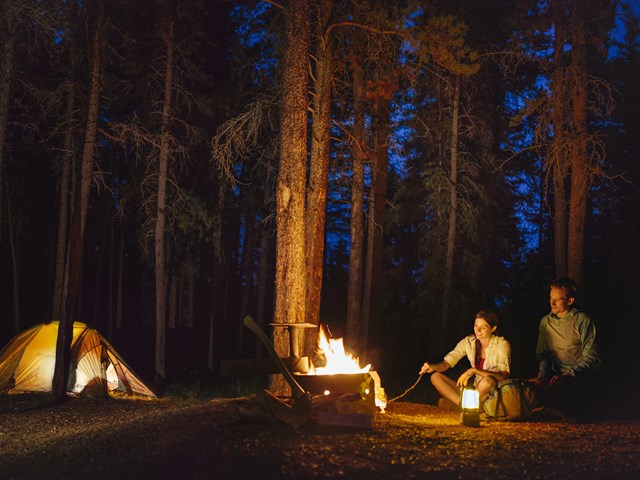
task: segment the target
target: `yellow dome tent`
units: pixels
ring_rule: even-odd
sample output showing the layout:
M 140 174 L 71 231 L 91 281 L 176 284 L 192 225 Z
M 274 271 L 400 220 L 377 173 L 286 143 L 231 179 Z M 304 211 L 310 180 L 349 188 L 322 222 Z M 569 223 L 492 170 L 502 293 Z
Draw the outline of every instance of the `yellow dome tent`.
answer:
M 87 392 L 107 394 L 112 391 L 119 391 L 131 394 L 155 397 L 154 393 L 135 375 L 122 358 L 100 333 L 83 323 L 75 322 L 73 326 L 73 335 L 71 343 L 71 367 L 69 372 L 68 391 L 74 393 Z M 55 361 L 55 354 L 59 322 L 55 321 L 36 325 L 22 332 L 12 339 L 0 352 L 0 392 L 51 392 Z

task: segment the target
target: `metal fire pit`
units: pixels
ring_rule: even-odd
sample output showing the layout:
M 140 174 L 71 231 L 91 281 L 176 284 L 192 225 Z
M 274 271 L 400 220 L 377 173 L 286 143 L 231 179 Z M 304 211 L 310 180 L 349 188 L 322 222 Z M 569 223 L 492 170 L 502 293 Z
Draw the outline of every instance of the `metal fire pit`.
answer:
M 294 375 L 299 384 L 308 392 L 314 394 L 326 394 L 326 392 L 333 394 L 363 393 L 373 381 L 372 376 L 368 373 L 356 373 L 354 374 L 336 374 L 326 375 L 296 374 Z
M 380 387 L 380 379 L 376 371 L 371 371 L 366 373 L 343 374 L 321 375 L 299 374 L 293 374 L 296 380 L 304 390 L 312 394 L 322 394 L 333 397 L 344 396 L 358 396 L 366 408 L 364 409 L 374 412 L 377 410 L 375 403 L 376 386 Z
M 313 395 L 319 396 L 323 395 L 331 413 L 319 414 L 319 419 L 326 423 L 336 422 L 337 425 L 345 422 L 345 414 L 350 414 L 346 417 L 351 422 L 359 415 L 366 418 L 366 427 L 371 428 L 372 415 L 378 412 L 376 404 L 376 387 L 380 388 L 380 378 L 376 371 L 370 371 L 365 373 L 341 373 L 330 375 L 316 375 L 294 374 L 293 376 L 303 389 Z

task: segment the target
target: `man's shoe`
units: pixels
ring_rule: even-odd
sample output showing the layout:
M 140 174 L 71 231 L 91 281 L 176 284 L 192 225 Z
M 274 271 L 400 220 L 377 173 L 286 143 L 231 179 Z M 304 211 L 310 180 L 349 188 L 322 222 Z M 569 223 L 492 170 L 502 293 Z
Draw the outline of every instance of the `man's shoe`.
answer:
M 572 423 L 565 413 L 557 409 L 549 407 L 539 407 L 532 410 L 531 415 L 529 418 L 530 421 L 555 422 L 559 422 Z

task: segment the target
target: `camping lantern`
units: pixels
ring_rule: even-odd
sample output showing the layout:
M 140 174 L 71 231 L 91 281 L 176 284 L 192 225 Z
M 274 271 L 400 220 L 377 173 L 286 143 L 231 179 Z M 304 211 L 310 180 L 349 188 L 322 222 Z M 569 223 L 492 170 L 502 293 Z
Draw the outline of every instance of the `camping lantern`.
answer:
M 480 427 L 479 410 L 479 393 L 474 387 L 465 387 L 462 392 L 462 404 L 461 423 L 467 426 L 474 427 Z

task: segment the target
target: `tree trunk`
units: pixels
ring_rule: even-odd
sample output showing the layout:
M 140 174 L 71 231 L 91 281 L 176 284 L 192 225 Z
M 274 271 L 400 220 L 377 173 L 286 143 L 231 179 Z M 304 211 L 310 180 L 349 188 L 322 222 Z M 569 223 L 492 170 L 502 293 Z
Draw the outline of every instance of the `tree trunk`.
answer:
M 210 371 L 214 371 L 215 347 L 216 335 L 220 329 L 216 329 L 216 317 L 222 318 L 221 312 L 222 308 L 222 298 L 221 291 L 223 283 L 223 268 L 222 225 L 226 191 L 226 186 L 222 183 L 218 185 L 217 208 L 214 214 L 212 237 L 212 255 L 213 259 L 212 274 L 212 289 L 211 312 L 209 319 L 208 363 L 208 367 Z
M 276 198 L 277 211 L 276 216 L 277 229 L 276 248 L 275 303 L 274 322 L 303 322 L 305 318 L 306 279 L 305 270 L 305 190 L 307 145 L 308 69 L 310 34 L 310 5 L 308 0 L 291 0 L 286 11 L 286 49 L 283 65 L 283 91 L 280 136 L 280 159 Z M 274 344 L 278 355 L 283 357 L 288 355 L 288 342 L 284 329 L 276 328 L 274 335 Z M 288 388 L 281 376 L 271 377 L 271 392 L 278 394 L 288 392 Z
M 122 227 L 120 230 L 120 246 L 119 253 L 118 272 L 117 289 L 116 312 L 116 328 L 119 329 L 123 327 L 123 282 L 124 260 L 124 252 L 125 248 L 124 235 L 124 230 Z
M 571 184 L 568 237 L 568 274 L 576 283 L 581 293 L 583 284 L 583 263 L 585 228 L 590 178 L 590 165 L 587 148 L 587 73 L 586 50 L 586 28 L 584 14 L 586 6 L 584 1 L 574 0 L 571 13 L 573 22 L 572 35 L 571 67 L 572 73 L 572 112 L 574 143 L 571 156 Z
M 309 187 L 307 194 L 306 227 L 307 269 L 306 290 L 306 321 L 318 325 L 319 321 L 324 260 L 326 206 L 330 149 L 331 92 L 333 72 L 333 49 L 330 38 L 332 34 L 325 32 L 332 13 L 332 0 L 323 0 L 318 7 L 318 38 L 314 87 L 311 151 Z M 317 330 L 306 330 L 305 352 L 309 352 L 314 348 L 317 341 Z
M 107 331 L 107 337 L 109 341 L 113 341 L 114 310 L 114 302 L 115 270 L 115 261 L 116 257 L 115 244 L 115 226 L 113 221 L 111 221 L 109 227 L 109 233 L 110 237 L 109 242 L 109 263 L 108 286 Z
M 364 288 L 362 322 L 360 326 L 358 351 L 361 359 L 361 363 L 365 363 L 367 353 L 369 326 L 376 323 L 380 312 L 382 288 L 382 278 L 384 226 L 388 170 L 388 152 L 387 137 L 389 133 L 389 113 L 387 100 L 379 99 L 374 113 L 373 132 L 374 161 L 372 167 L 372 182 L 369 203 L 369 214 L 367 228 L 366 272 L 364 282 Z
M 15 52 L 15 23 L 10 13 L 6 18 L 7 24 L 6 39 L 3 45 L 0 78 L 0 239 L 2 230 L 2 200 L 4 196 L 2 190 L 6 183 L 4 177 L 4 156 L 8 123 L 9 104 L 11 96 L 11 88 L 14 74 Z
M 13 220 L 11 200 L 7 181 L 5 177 L 5 190 L 7 214 L 8 231 L 12 265 L 12 273 L 13 287 L 12 291 L 13 311 L 13 322 L 14 334 L 18 334 L 21 329 L 20 300 L 20 290 L 18 266 L 18 256 L 15 239 L 14 221 Z
M 458 143 L 459 121 L 460 85 L 460 77 L 456 75 L 454 88 L 451 136 L 450 165 L 450 198 L 448 228 L 443 289 L 443 298 L 441 326 L 442 330 L 446 332 L 449 322 L 449 310 L 453 276 L 458 207 Z
M 565 185 L 565 176 L 556 168 L 554 168 L 553 177 L 553 181 L 554 189 L 553 193 L 554 203 L 554 228 L 555 240 L 554 245 L 555 270 L 557 278 L 567 276 L 567 207 Z
M 263 330 L 266 323 L 267 312 L 272 310 L 272 306 L 273 296 L 268 294 L 270 285 L 272 284 L 273 270 L 273 230 L 270 223 L 263 221 L 261 222 L 260 237 L 260 253 L 259 266 L 256 307 L 256 322 Z M 269 178 L 264 183 L 264 197 L 263 202 L 265 205 L 271 203 L 273 195 L 273 185 Z M 262 358 L 263 354 L 263 349 L 262 342 L 256 337 L 256 358 Z M 267 305 L 267 299 L 269 299 L 269 305 Z
M 361 65 L 355 65 L 353 72 L 354 120 L 354 139 L 351 196 L 349 273 L 348 285 L 347 308 L 346 344 L 360 357 L 359 347 L 360 327 L 362 319 L 363 267 L 364 233 L 364 174 L 366 139 L 365 134 L 364 83 Z
M 166 306 L 167 292 L 166 281 L 165 235 L 166 221 L 168 169 L 170 150 L 170 123 L 172 112 L 172 104 L 174 45 L 173 40 L 173 20 L 168 20 L 163 26 L 162 37 L 166 44 L 166 57 L 164 94 L 159 159 L 159 168 L 157 198 L 157 211 L 155 231 L 155 262 L 156 330 L 155 353 L 155 384 L 163 385 L 166 378 L 165 354 L 166 350 Z
M 79 188 L 75 188 L 73 212 L 68 253 L 68 272 L 65 290 L 64 311 L 60 318 L 56 348 L 56 361 L 53 380 L 53 393 L 57 400 L 62 400 L 66 394 L 70 357 L 70 348 L 74 322 L 78 305 L 82 264 L 85 227 L 89 201 L 95 151 L 99 109 L 99 94 L 101 79 L 100 74 L 101 68 L 100 47 L 103 23 L 102 16 L 102 4 L 98 3 L 95 7 L 95 21 L 93 27 L 90 50 L 91 54 L 90 89 L 88 101 L 87 119 L 82 159 L 80 170 L 80 183 Z
M 553 143 L 551 149 L 551 167 L 553 177 L 554 221 L 554 251 L 556 276 L 563 277 L 567 275 L 567 205 L 565 184 L 567 172 L 565 154 L 566 130 L 565 119 L 567 93 L 564 87 L 566 83 L 563 55 L 563 50 L 566 38 L 566 22 L 564 21 L 563 0 L 554 0 L 551 6 L 552 10 L 552 18 L 555 32 L 554 41 L 554 68 L 552 86 L 552 101 Z
M 61 318 L 60 313 L 61 304 L 63 299 L 63 286 L 65 282 L 65 271 L 67 255 L 68 225 L 70 192 L 69 194 L 70 173 L 73 161 L 73 133 L 74 127 L 73 122 L 75 93 L 73 84 L 69 81 L 68 86 L 68 93 L 66 111 L 66 119 L 62 170 L 59 188 L 59 216 L 54 285 L 53 300 L 51 319 L 58 320 Z
M 171 329 L 175 329 L 177 324 L 176 319 L 177 312 L 178 306 L 178 279 L 177 275 L 169 275 L 168 300 L 167 298 L 168 304 L 167 312 L 168 310 L 167 321 L 168 327 L 171 331 Z
M 186 317 L 186 327 L 190 329 L 194 328 L 195 306 L 195 279 L 194 268 L 189 268 L 187 275 L 187 294 Z M 191 253 L 190 251 L 188 260 L 190 265 L 194 265 L 194 260 L 192 251 Z
M 256 200 L 255 189 L 253 186 L 249 186 L 248 201 L 249 203 L 244 230 L 245 234 L 243 239 L 242 254 L 240 265 L 240 282 L 241 288 L 240 317 L 236 323 L 238 348 L 237 351 L 241 353 L 244 340 L 244 333 L 243 318 L 252 310 L 250 306 L 255 287 L 253 279 L 254 277 L 254 266 L 255 222 L 255 217 L 254 208 Z

